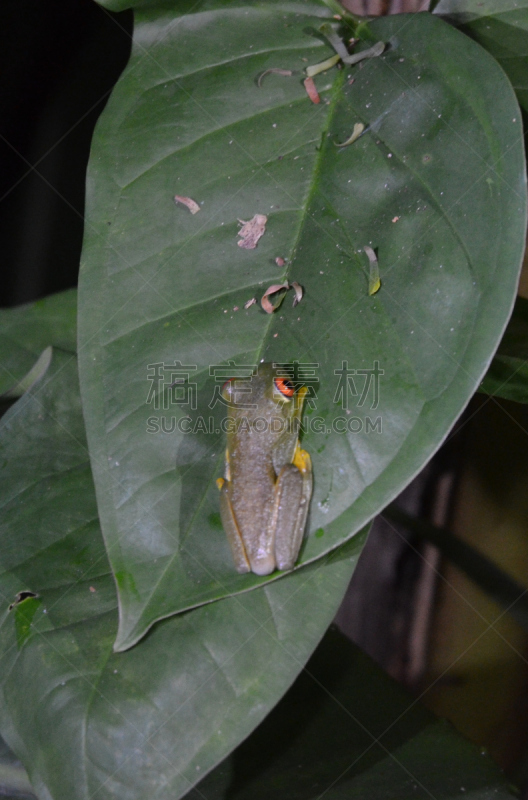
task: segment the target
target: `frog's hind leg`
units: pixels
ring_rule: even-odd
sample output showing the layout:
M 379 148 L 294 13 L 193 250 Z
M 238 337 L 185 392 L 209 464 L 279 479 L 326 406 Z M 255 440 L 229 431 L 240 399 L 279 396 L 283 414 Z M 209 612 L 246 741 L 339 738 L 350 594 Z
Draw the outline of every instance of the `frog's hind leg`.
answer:
M 285 465 L 280 472 L 276 484 L 276 493 L 275 554 L 277 569 L 282 570 L 292 569 L 297 558 L 303 538 L 312 490 L 312 474 L 310 456 L 297 445 L 296 451 L 293 463 Z
M 250 566 L 242 538 L 235 517 L 229 496 L 229 480 L 219 479 L 218 483 L 220 491 L 220 512 L 223 525 L 232 553 L 236 568 L 239 573 L 245 573 L 250 571 Z

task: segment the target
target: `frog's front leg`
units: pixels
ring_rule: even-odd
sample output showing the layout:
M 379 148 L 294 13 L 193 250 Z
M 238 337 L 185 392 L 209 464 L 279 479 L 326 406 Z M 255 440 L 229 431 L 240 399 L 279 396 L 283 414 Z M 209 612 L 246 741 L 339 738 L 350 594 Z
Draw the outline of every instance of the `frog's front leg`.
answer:
M 274 545 L 276 565 L 279 570 L 287 570 L 292 569 L 296 561 L 301 546 L 312 490 L 312 471 L 310 455 L 297 444 L 293 462 L 283 466 L 278 475 L 275 487 L 274 503 L 269 523 L 269 534 L 274 537 Z

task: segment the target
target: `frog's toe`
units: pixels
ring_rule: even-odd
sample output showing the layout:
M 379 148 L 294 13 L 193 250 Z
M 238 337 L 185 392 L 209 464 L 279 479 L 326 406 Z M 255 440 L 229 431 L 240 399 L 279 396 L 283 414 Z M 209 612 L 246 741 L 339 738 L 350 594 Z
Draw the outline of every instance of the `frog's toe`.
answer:
M 271 574 L 276 568 L 274 556 L 270 554 L 267 554 L 251 559 L 251 571 L 258 576 L 265 576 Z

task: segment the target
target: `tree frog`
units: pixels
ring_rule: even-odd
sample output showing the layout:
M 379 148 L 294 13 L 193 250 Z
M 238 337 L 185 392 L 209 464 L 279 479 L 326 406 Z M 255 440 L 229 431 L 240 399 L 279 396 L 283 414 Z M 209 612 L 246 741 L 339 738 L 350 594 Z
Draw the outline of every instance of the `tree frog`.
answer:
M 300 447 L 298 436 L 304 399 L 308 390 L 306 386 L 296 387 L 285 372 L 270 363 L 261 363 L 257 375 L 245 379 L 234 378 L 227 381 L 222 390 L 223 398 L 228 402 L 227 443 L 224 478 L 219 479 L 221 518 L 232 552 L 237 571 L 243 573 L 251 571 L 259 576 L 268 575 L 276 569 L 288 570 L 293 568 L 301 545 L 312 491 L 312 470 L 310 455 Z

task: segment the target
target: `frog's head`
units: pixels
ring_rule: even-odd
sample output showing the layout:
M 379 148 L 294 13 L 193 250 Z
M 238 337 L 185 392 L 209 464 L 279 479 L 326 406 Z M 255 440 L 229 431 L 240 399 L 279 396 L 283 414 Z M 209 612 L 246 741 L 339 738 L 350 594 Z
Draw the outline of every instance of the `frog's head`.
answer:
M 297 396 L 297 402 L 302 402 L 307 391 L 305 386 L 298 387 L 286 370 L 270 362 L 259 364 L 257 375 L 246 378 L 232 378 L 225 383 L 222 389 L 222 395 L 232 409 L 250 411 L 251 416 L 262 414 L 266 415 L 274 413 L 285 418 L 292 417 L 296 405 L 294 401 Z

